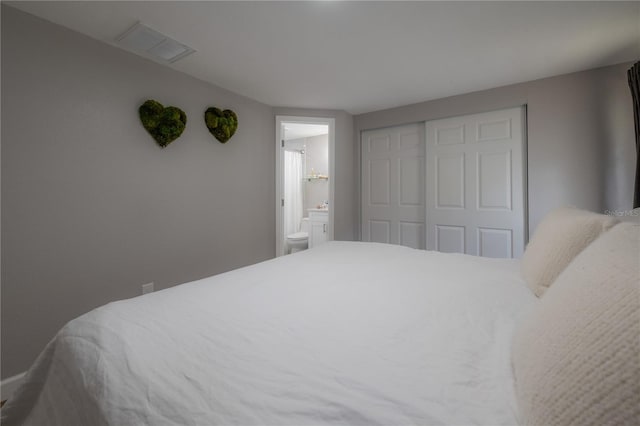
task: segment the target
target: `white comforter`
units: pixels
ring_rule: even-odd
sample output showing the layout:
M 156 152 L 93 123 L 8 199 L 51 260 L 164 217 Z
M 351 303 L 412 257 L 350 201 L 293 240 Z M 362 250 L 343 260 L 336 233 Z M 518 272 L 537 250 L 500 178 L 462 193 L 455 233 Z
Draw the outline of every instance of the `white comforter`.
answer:
M 536 301 L 520 277 L 518 262 L 422 251 L 382 244 L 335 242 L 310 250 L 128 300 L 109 304 L 69 322 L 46 348 L 28 374 L 25 384 L 2 411 L 3 425 L 259 425 L 313 425 L 336 424 L 363 425 L 512 425 L 517 423 L 510 365 L 510 340 L 515 323 Z

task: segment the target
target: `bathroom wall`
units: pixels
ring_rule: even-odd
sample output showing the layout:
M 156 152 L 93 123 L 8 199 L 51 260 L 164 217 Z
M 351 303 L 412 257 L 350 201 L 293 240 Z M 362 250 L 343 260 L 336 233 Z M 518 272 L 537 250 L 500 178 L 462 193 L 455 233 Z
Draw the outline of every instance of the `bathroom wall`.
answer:
M 328 157 L 328 135 L 317 136 L 306 138 L 305 143 L 306 147 L 307 175 L 312 175 L 315 171 L 315 174 L 329 176 Z M 327 180 L 315 179 L 305 181 L 305 216 L 307 216 L 307 209 L 312 208 L 316 208 L 325 201 L 329 200 L 329 184 Z
M 313 174 L 329 176 L 328 149 L 328 135 L 321 135 L 313 137 L 285 140 L 285 149 L 298 151 L 303 150 L 305 151 L 304 157 L 305 165 L 304 175 L 309 176 Z M 329 199 L 329 185 L 327 180 L 304 180 L 303 185 L 304 189 L 303 216 L 308 217 L 308 208 L 315 208 L 320 204 Z
M 306 139 L 304 138 L 300 138 L 298 139 L 294 139 L 286 140 L 285 143 L 285 150 L 294 150 L 298 151 L 306 149 L 305 148 L 305 143 Z

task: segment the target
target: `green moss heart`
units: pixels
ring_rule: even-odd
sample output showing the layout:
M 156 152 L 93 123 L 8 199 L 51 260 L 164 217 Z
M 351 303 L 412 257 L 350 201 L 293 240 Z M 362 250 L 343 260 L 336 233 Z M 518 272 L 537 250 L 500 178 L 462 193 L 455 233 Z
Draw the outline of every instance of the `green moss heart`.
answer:
M 236 114 L 232 111 L 228 109 L 224 111 L 214 107 L 210 107 L 205 112 L 205 123 L 209 131 L 216 139 L 222 143 L 225 143 L 233 136 L 237 129 L 238 125 L 238 119 Z
M 186 115 L 181 109 L 172 106 L 166 107 L 154 100 L 148 100 L 139 107 L 139 116 L 144 127 L 156 141 L 160 147 L 164 148 L 181 135 L 185 128 L 187 120 Z

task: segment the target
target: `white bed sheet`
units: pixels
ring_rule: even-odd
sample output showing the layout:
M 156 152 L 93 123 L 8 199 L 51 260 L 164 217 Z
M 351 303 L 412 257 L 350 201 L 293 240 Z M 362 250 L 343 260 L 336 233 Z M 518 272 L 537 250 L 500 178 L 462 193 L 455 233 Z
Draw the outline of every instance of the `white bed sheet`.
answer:
M 337 424 L 362 425 L 513 425 L 517 423 L 510 359 L 511 338 L 515 323 L 536 301 L 520 277 L 519 262 L 415 250 L 397 246 L 369 243 L 332 242 L 320 247 L 128 300 L 111 303 L 71 321 L 52 340 L 27 375 L 26 382 L 2 411 L 3 425 L 303 425 Z

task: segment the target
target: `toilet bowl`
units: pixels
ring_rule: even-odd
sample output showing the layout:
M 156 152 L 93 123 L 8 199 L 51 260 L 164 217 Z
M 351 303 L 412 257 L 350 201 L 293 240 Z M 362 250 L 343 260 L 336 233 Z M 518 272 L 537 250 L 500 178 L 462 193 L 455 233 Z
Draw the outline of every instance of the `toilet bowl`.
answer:
M 288 253 L 292 253 L 296 251 L 304 250 L 308 248 L 308 239 L 309 223 L 308 218 L 302 218 L 299 232 L 294 233 L 287 235 L 286 240 L 286 244 Z

